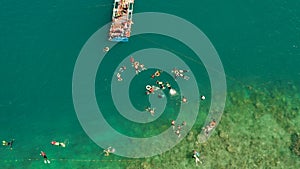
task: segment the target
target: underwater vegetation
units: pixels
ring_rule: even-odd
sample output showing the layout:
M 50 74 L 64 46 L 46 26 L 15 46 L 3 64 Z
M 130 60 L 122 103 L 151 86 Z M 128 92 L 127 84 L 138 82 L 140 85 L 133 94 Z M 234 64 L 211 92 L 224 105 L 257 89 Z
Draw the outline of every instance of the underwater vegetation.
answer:
M 299 134 L 300 126 L 300 102 L 299 89 L 292 83 L 286 83 L 279 81 L 269 83 L 265 85 L 257 84 L 242 86 L 237 85 L 229 88 L 227 99 L 226 106 L 222 119 L 214 132 L 207 142 L 203 143 L 198 142 L 197 137 L 202 127 L 196 124 L 185 138 L 171 150 L 160 155 L 128 164 L 125 168 L 128 169 L 138 168 L 147 169 L 170 168 L 174 169 L 193 168 L 271 168 L 295 168 L 295 166 L 300 166 L 300 138 Z M 200 151 L 200 159 L 203 163 L 196 166 L 195 161 L 192 157 L 192 152 L 194 149 Z
M 291 136 L 291 144 L 290 149 L 292 152 L 300 157 L 300 134 L 298 133 L 293 133 Z

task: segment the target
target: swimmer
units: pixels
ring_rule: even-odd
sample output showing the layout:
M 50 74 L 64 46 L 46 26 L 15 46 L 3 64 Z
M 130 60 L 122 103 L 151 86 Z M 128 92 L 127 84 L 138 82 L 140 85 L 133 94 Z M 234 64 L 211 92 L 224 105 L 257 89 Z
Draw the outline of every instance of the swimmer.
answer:
M 133 64 L 133 66 L 135 69 L 136 74 L 140 73 L 141 71 L 139 69 L 139 62 L 135 61 Z
M 107 52 L 111 49 L 108 47 L 104 47 L 103 50 L 105 52 Z
M 45 165 L 47 162 L 49 165 L 50 162 L 47 157 L 45 152 L 41 151 L 40 155 L 44 158 L 44 161 Z
M 152 88 L 149 84 L 148 86 L 147 84 L 146 89 L 147 90 L 146 93 L 148 95 L 152 93 L 154 93 L 155 89 L 155 88 L 153 85 Z
M 115 149 L 110 146 L 111 147 L 109 147 L 105 150 L 102 151 L 106 154 L 103 155 L 108 156 L 111 154 L 109 153 L 114 153 L 115 151 Z
M 185 103 L 187 103 L 187 98 L 183 96 L 182 98 L 182 102 Z
M 185 75 L 184 74 L 183 79 L 188 80 L 189 80 L 190 77 L 189 77 Z
M 164 98 L 166 96 L 163 94 L 158 94 L 158 98 Z
M 14 142 L 14 139 L 12 139 L 12 140 L 8 142 L 9 141 L 2 141 L 2 145 L 5 146 L 9 146 L 9 147 L 12 151 L 12 146 Z
M 166 81 L 166 85 L 169 90 L 172 89 L 170 84 L 167 82 Z
M 198 162 L 200 162 L 202 165 L 202 163 L 199 158 L 200 157 L 200 153 L 195 150 L 193 150 L 193 158 L 195 158 L 196 166 L 198 166 Z
M 157 80 L 156 83 L 158 86 L 159 84 L 159 88 L 164 90 L 165 88 L 164 84 L 163 83 L 163 82 Z
M 117 76 L 118 81 L 122 81 L 123 80 L 120 73 L 118 71 Z
M 142 71 L 147 70 L 147 68 L 145 68 L 144 64 L 140 64 L 140 69 L 141 67 Z
M 178 128 L 175 132 L 176 136 L 177 134 L 179 138 L 181 135 L 180 130 Z
M 179 77 L 180 77 L 186 80 L 189 80 L 189 77 L 183 74 L 190 71 L 186 70 L 182 70 L 175 68 L 173 68 L 172 73 L 174 74 L 174 78 L 175 80 Z
M 183 74 L 184 73 L 189 72 L 189 70 L 178 70 L 178 72 Z
M 216 125 L 216 122 L 217 121 L 213 120 L 204 128 L 202 128 L 204 131 L 206 135 L 207 137 L 209 133 L 210 132 L 214 129 Z
M 171 124 L 174 131 L 175 128 L 175 121 L 173 120 L 172 119 Z
M 131 56 L 130 58 L 130 62 L 133 63 L 135 62 L 133 61 L 135 61 L 133 57 Z
M 119 72 L 124 72 L 126 70 L 126 66 L 122 66 L 119 70 Z
M 153 117 L 155 113 L 155 108 L 152 108 L 152 109 L 149 107 L 148 106 L 145 110 L 151 114 Z
M 52 141 L 51 140 L 51 144 L 57 146 L 66 147 L 66 144 L 62 142 Z
M 211 126 L 212 128 L 216 126 L 216 121 L 214 119 L 210 122 L 209 126 L 210 124 L 210 128 Z

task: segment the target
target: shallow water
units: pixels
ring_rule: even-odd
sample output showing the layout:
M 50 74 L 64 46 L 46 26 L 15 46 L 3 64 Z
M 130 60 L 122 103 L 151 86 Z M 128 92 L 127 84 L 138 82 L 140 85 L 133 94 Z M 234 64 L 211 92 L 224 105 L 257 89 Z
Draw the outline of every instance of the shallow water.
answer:
M 227 83 L 227 102 L 222 119 L 216 130 L 205 144 L 196 144 L 196 138 L 204 122 L 209 105 L 209 97 L 203 106 L 192 132 L 173 149 L 158 156 L 145 159 L 133 159 L 112 155 L 105 158 L 102 153 L 103 149 L 99 147 L 86 135 L 77 118 L 72 99 L 72 76 L 75 63 L 81 49 L 90 36 L 105 24 L 109 22 L 111 17 L 112 0 L 90 1 L 54 1 L 44 2 L 38 1 L 22 2 L 2 1 L 0 13 L 0 70 L 2 78 L 0 92 L 0 110 L 1 114 L 0 125 L 3 129 L 0 136 L 2 140 L 16 139 L 13 151 L 1 146 L 0 167 L 5 168 L 40 168 L 44 166 L 40 151 L 45 151 L 51 161 L 50 168 L 191 168 L 195 166 L 191 154 L 192 149 L 199 149 L 203 163 L 199 168 L 243 168 L 294 168 L 300 166 L 299 157 L 290 150 L 291 134 L 299 131 L 300 117 L 299 112 L 300 56 L 300 3 L 295 1 L 268 0 L 263 2 L 251 0 L 241 2 L 231 1 L 222 2 L 216 1 L 196 1 L 187 3 L 182 1 L 170 1 L 160 2 L 152 0 L 145 2 L 135 1 L 135 13 L 144 12 L 165 12 L 184 18 L 195 25 L 206 34 L 216 48 L 225 70 Z M 121 60 L 132 52 L 149 46 L 169 49 L 182 59 L 186 56 L 193 57 L 193 53 L 185 46 L 174 40 L 154 35 L 133 36 L 128 43 L 118 45 L 108 56 L 102 68 L 106 71 L 104 75 L 98 72 L 96 80 L 96 93 L 99 105 L 103 104 L 107 117 L 116 130 L 129 135 L 143 137 L 157 134 L 170 126 L 166 121 L 176 117 L 176 101 L 170 101 L 165 115 L 149 125 L 131 124 L 118 116 L 111 102 L 104 102 L 101 98 L 110 97 L 109 85 L 109 73 L 113 72 Z M 203 92 L 210 96 L 210 82 L 202 63 L 185 60 L 198 77 L 197 82 Z M 135 94 L 136 90 L 140 91 L 151 72 L 142 72 L 146 75 L 136 81 L 130 89 L 131 95 L 143 98 L 143 94 Z M 50 146 L 51 140 L 68 141 L 67 148 Z M 145 98 L 133 101 L 137 109 L 143 109 L 145 105 Z

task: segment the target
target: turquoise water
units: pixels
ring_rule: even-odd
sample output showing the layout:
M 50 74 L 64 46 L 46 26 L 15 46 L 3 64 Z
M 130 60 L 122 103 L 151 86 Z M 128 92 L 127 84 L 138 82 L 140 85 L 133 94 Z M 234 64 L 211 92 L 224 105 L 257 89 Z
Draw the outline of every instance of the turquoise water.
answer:
M 89 37 L 111 19 L 112 1 L 108 0 L 90 1 L 32 1 L 28 2 L 6 1 L 0 1 L 0 70 L 2 78 L 0 92 L 0 110 L 1 114 L 0 125 L 3 130 L 0 135 L 3 140 L 15 139 L 14 149 L 10 150 L 2 147 L 0 153 L 0 168 L 40 168 L 45 167 L 39 154 L 41 150 L 46 152 L 52 163 L 48 168 L 148 168 L 141 165 L 144 160 L 149 163 L 148 159 L 129 159 L 117 156 L 103 157 L 102 149 L 89 139 L 79 124 L 73 105 L 72 96 L 72 78 L 75 62 L 82 47 Z M 248 121 L 252 112 L 243 112 L 251 109 L 246 105 L 236 105 L 235 101 L 229 101 L 234 97 L 262 102 L 278 96 L 293 100 L 287 107 L 280 107 L 275 111 L 292 111 L 288 107 L 297 107 L 300 80 L 300 3 L 296 1 L 267 0 L 262 2 L 251 0 L 241 2 L 233 1 L 220 2 L 216 1 L 192 1 L 187 3 L 183 1 L 157 1 L 151 0 L 146 2 L 140 1 L 135 2 L 135 12 L 165 12 L 181 17 L 191 22 L 204 32 L 211 41 L 218 52 L 226 73 L 228 89 L 228 103 L 226 109 L 232 113 L 224 114 L 224 125 L 237 125 L 238 121 L 230 121 L 233 117 L 245 121 L 245 126 L 252 123 Z M 158 43 L 176 52 L 179 56 L 192 54 L 182 45 L 179 51 L 177 42 L 153 35 L 131 37 L 130 43 L 116 46 L 125 51 L 112 53 L 110 57 L 115 57 L 122 61 L 122 55 L 147 46 L 154 46 Z M 262 121 L 257 123 L 263 129 L 268 121 L 271 126 L 277 126 L 284 134 L 280 135 L 285 141 L 290 139 L 289 127 L 300 132 L 296 125 L 299 119 L 299 109 L 295 109 L 297 116 L 289 120 L 288 126 L 275 120 L 277 116 L 263 116 Z M 118 125 L 118 117 L 108 115 L 117 130 L 134 135 L 138 134 L 148 136 L 164 130 L 169 125 L 162 120 L 152 125 L 163 123 L 162 127 L 157 130 L 150 126 L 151 131 L 144 133 L 125 131 L 122 125 Z M 207 75 L 202 65 L 198 63 L 187 61 L 203 79 L 198 81 L 199 85 L 209 94 L 209 83 Z M 285 166 L 299 165 L 299 157 L 289 153 L 288 145 L 278 146 L 273 153 L 289 155 L 281 163 L 288 161 Z M 227 155 L 227 159 L 216 161 L 224 168 L 228 168 L 228 163 L 238 163 L 239 159 L 235 156 Z M 156 165 L 152 168 L 162 168 L 165 159 L 167 164 L 168 156 L 176 156 L 172 153 L 175 149 L 159 157 L 162 161 L 158 163 L 156 158 L 152 159 Z M 53 147 L 49 144 L 53 140 L 63 141 L 68 140 L 67 148 Z M 96 94 L 101 96 L 102 88 L 107 82 L 101 80 L 101 75 L 97 74 L 96 84 L 102 87 L 96 89 Z M 256 97 L 245 94 L 243 88 L 251 84 L 255 90 Z M 248 138 L 254 129 L 248 126 L 241 129 L 241 133 Z M 240 130 L 220 126 L 223 132 L 230 133 L 236 133 Z M 204 119 L 201 115 L 194 130 L 201 128 Z M 221 154 L 226 151 L 226 147 L 219 147 L 220 151 L 211 151 L 215 154 Z M 221 139 L 215 134 L 210 142 L 219 143 Z M 145 100 L 140 100 L 135 107 L 142 109 Z M 256 165 L 267 166 L 277 168 L 273 163 L 264 163 Z M 283 101 L 278 99 L 268 104 L 280 105 Z M 272 114 L 272 110 L 265 106 L 261 111 Z M 173 119 L 177 114 L 170 114 L 162 118 Z M 251 136 L 252 142 L 260 142 L 258 138 Z M 193 163 L 187 155 L 181 159 Z M 206 158 L 206 169 L 212 162 Z M 257 151 L 249 152 L 251 158 L 256 159 L 253 155 Z M 109 69 L 113 67 L 113 63 L 105 65 Z M 261 96 L 266 99 L 258 99 L 261 93 L 268 93 Z M 187 149 L 177 150 L 186 152 L 190 151 L 187 145 Z M 171 167 L 183 168 L 176 164 Z M 289 88 L 288 85 L 293 85 L 296 89 Z M 186 140 L 181 145 L 190 144 Z M 204 153 L 208 148 L 202 146 Z M 107 63 L 116 61 L 107 59 Z M 264 144 L 273 144 L 270 140 Z M 250 163 L 248 168 L 254 168 Z M 210 105 L 207 103 L 204 110 Z M 276 93 L 271 94 L 276 89 Z

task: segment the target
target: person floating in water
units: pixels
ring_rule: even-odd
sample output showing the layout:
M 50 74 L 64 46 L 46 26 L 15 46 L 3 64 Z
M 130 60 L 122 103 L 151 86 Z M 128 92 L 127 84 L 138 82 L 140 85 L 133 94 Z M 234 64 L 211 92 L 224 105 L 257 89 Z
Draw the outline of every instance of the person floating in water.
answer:
M 115 151 L 115 149 L 110 146 L 111 147 L 109 147 L 102 152 L 106 153 L 103 155 L 108 156 L 111 154 L 109 153 L 114 153 Z
M 148 108 L 144 109 L 148 112 L 153 116 L 154 116 L 155 112 L 155 108 L 146 107 Z
M 187 103 L 187 98 L 183 96 L 182 99 L 182 103 Z
M 107 52 L 111 49 L 108 47 L 104 47 L 103 50 L 103 52 Z
M 40 155 L 44 158 L 44 162 L 45 164 L 48 163 L 49 165 L 50 162 L 47 157 L 46 153 L 42 151 L 41 151 Z
M 124 79 L 120 76 L 122 75 L 118 72 L 116 76 L 117 76 L 117 80 L 120 81 L 122 81 Z
M 174 131 L 175 129 L 175 120 L 173 120 L 171 121 L 171 125 L 173 129 Z
M 14 142 L 14 139 L 10 140 L 12 141 L 4 141 L 3 139 L 2 144 L 4 146 L 8 146 L 11 150 Z
M 66 144 L 63 142 L 51 141 L 51 144 L 56 146 L 65 147 L 66 147 Z

